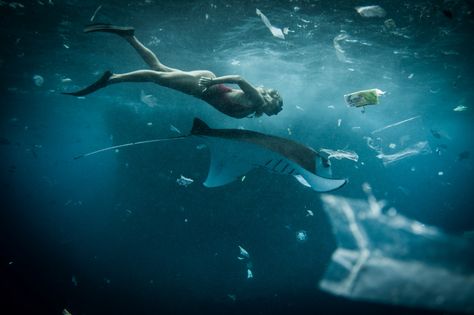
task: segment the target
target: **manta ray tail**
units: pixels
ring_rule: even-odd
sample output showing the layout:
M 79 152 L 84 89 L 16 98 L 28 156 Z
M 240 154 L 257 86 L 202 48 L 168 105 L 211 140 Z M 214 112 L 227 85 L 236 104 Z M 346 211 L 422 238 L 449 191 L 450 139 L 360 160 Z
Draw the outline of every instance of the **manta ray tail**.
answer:
M 154 139 L 128 143 L 114 146 L 112 146 L 101 149 L 87 153 L 74 157 L 74 159 L 77 159 L 93 155 L 107 151 L 108 151 L 125 147 L 151 143 L 168 141 L 177 140 L 181 140 L 189 137 L 191 135 L 184 135 L 182 136 L 163 138 Z

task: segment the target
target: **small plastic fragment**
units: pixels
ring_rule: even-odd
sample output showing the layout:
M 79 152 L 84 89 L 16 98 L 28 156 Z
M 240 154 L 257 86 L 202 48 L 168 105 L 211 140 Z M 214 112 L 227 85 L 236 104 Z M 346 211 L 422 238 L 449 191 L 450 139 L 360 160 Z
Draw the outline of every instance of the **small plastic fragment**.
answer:
M 297 241 L 301 243 L 307 241 L 308 238 L 307 233 L 305 230 L 300 230 L 296 232 L 296 237 Z
M 194 181 L 193 179 L 185 177 L 186 176 L 180 175 L 180 179 L 179 177 L 176 181 L 178 184 L 178 185 L 186 187 L 193 183 Z
M 466 111 L 469 108 L 463 105 L 459 105 L 452 110 L 458 112 Z
M 181 134 L 181 132 L 178 128 L 171 124 L 170 125 L 170 131 L 177 132 L 175 133 Z
M 34 75 L 33 78 L 34 84 L 39 87 L 41 87 L 44 83 L 44 78 L 40 75 Z
M 248 252 L 244 248 L 239 245 L 240 255 L 243 258 L 248 258 L 250 257 Z
M 383 17 L 386 15 L 386 11 L 381 7 L 377 5 L 373 5 L 369 6 L 363 6 L 355 7 L 355 10 L 363 17 L 369 18 L 374 17 Z

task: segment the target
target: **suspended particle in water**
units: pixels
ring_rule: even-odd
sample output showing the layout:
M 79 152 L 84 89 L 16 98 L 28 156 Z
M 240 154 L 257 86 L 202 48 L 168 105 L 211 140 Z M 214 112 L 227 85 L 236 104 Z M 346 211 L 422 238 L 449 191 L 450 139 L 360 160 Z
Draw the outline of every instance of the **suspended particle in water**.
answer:
M 304 230 L 300 230 L 296 232 L 296 238 L 298 242 L 303 242 L 307 241 L 308 235 L 307 237 L 307 232 Z
M 34 84 L 39 87 L 43 85 L 44 83 L 44 78 L 42 76 L 38 75 L 34 75 L 33 78 Z
M 253 278 L 253 274 L 251 270 L 249 268 L 247 271 L 247 279 L 252 279 Z

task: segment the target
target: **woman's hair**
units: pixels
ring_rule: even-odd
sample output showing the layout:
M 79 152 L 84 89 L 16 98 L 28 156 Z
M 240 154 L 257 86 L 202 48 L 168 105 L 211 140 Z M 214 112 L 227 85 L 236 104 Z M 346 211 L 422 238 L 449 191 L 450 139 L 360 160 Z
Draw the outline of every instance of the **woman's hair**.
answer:
M 256 88 L 260 93 L 264 99 L 264 103 L 256 111 L 254 116 L 259 117 L 264 113 L 269 116 L 278 114 L 282 109 L 283 101 L 277 90 L 273 89 L 269 89 L 261 87 Z

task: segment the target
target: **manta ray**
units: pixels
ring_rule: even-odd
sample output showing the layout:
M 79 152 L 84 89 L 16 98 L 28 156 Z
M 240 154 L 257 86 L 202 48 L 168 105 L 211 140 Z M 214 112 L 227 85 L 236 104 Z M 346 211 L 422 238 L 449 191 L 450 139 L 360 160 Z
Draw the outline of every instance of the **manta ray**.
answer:
M 262 168 L 273 173 L 293 176 L 302 184 L 318 192 L 326 192 L 335 190 L 347 183 L 347 179 L 331 179 L 331 166 L 328 158 L 312 148 L 291 140 L 254 131 L 237 129 L 212 129 L 202 120 L 195 117 L 190 134 L 176 137 L 164 138 L 134 142 L 106 148 L 78 156 L 76 159 L 109 150 L 141 144 L 184 139 L 191 137 L 197 137 L 202 138 L 209 148 L 211 154 L 209 171 L 206 179 L 203 184 L 207 187 L 217 187 L 225 185 L 241 178 L 252 170 L 258 168 Z

